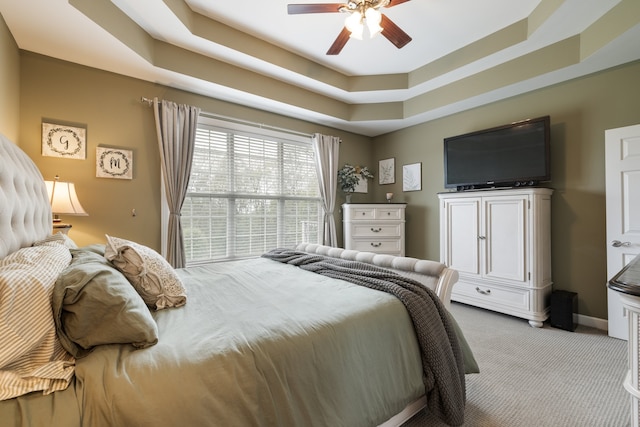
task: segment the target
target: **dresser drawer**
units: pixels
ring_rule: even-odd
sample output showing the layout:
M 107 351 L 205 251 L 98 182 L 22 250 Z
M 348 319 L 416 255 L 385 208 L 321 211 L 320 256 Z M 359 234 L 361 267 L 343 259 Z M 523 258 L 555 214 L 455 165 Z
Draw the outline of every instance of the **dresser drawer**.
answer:
M 350 214 L 351 220 L 371 220 L 375 219 L 375 213 L 376 209 L 371 207 L 354 207 L 349 210 Z
M 351 229 L 352 237 L 366 237 L 374 239 L 377 237 L 400 237 L 402 234 L 403 223 L 394 223 L 388 224 L 381 222 L 367 224 L 355 223 L 351 223 Z
M 397 207 L 390 206 L 386 207 L 377 208 L 375 213 L 376 219 L 381 220 L 404 220 L 404 214 L 405 210 Z
M 391 240 L 387 240 L 379 239 L 381 240 L 369 239 L 353 239 L 350 249 L 361 251 L 390 254 L 400 254 L 404 251 L 401 246 L 401 242 L 399 239 Z
M 363 206 L 361 207 L 354 207 L 350 209 L 351 219 L 354 221 L 387 220 L 404 220 L 404 209 L 402 208 L 390 206 L 386 207 L 369 207 Z
M 530 309 L 530 291 L 527 289 L 522 289 L 506 288 L 460 281 L 454 285 L 452 292 L 452 299 L 462 302 L 472 303 L 475 305 L 486 308 L 508 307 L 509 309 L 522 310 L 526 311 Z

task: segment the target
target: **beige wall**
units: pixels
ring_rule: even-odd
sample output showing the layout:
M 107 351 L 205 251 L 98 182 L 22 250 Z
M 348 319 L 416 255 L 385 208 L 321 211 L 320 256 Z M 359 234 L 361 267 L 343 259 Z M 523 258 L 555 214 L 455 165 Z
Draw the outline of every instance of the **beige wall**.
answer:
M 552 181 L 549 185 L 555 189 L 552 201 L 552 263 L 554 287 L 579 293 L 579 313 L 599 318 L 607 318 L 606 287 L 605 183 L 604 154 L 604 130 L 640 123 L 640 61 L 631 64 L 526 94 L 378 137 L 374 139 L 374 161 L 390 157 L 396 157 L 396 185 L 374 186 L 375 197 L 382 197 L 384 192 L 392 191 L 407 203 L 407 255 L 431 259 L 439 259 L 439 221 L 437 193 L 443 191 L 443 138 L 523 119 L 551 115 Z M 423 191 L 402 193 L 401 165 L 422 161 L 423 179 Z
M 105 233 L 134 240 L 159 250 L 160 246 L 160 171 L 153 110 L 139 101 L 141 97 L 165 99 L 199 106 L 204 111 L 311 134 L 317 132 L 338 136 L 343 140 L 340 162 L 367 163 L 371 156 L 371 142 L 370 138 L 184 92 L 151 83 L 85 67 L 28 52 L 21 52 L 20 129 L 19 145 L 36 163 L 46 179 L 52 179 L 57 174 L 63 180 L 75 182 L 81 202 L 89 217 L 63 217 L 64 221 L 74 224 L 69 236 L 80 244 L 103 242 Z M 41 156 L 41 124 L 43 119 L 55 122 L 84 125 L 87 129 L 87 157 L 85 161 Z M 133 150 L 133 180 L 95 178 L 96 148 L 99 146 Z M 132 217 L 132 209 L 136 210 L 138 216 Z
M 160 248 L 159 215 L 160 196 L 158 156 L 152 110 L 139 102 L 140 96 L 157 97 L 200 106 L 205 111 L 309 133 L 319 132 L 343 138 L 340 162 L 366 165 L 376 172 L 378 160 L 390 157 L 396 158 L 396 184 L 380 186 L 375 179 L 367 195 L 356 194 L 354 201 L 383 201 L 385 192 L 394 191 L 397 201 L 407 201 L 407 255 L 433 259 L 439 259 L 439 238 L 437 193 L 443 190 L 442 141 L 445 137 L 549 113 L 552 125 L 552 168 L 554 193 L 552 215 L 554 288 L 579 292 L 579 313 L 606 319 L 606 261 L 604 162 L 604 129 L 640 123 L 640 63 L 634 63 L 385 135 L 373 139 L 153 84 L 56 60 L 31 53 L 19 51 L 4 22 L 0 23 L 0 131 L 18 143 L 35 161 L 47 180 L 58 174 L 64 179 L 76 182 L 80 199 L 91 216 L 63 218 L 75 225 L 70 234 L 80 245 L 102 241 L 105 233 L 131 238 L 156 249 Z M 86 161 L 41 157 L 41 123 L 44 118 L 87 125 L 88 147 Z M 95 149 L 98 145 L 131 149 L 134 153 L 134 180 L 95 179 Z M 423 180 L 421 192 L 402 193 L 401 165 L 422 161 Z M 338 210 L 336 214 L 341 244 L 341 222 Z M 130 216 L 134 207 L 139 215 Z M 344 201 L 340 195 L 338 205 Z
M 3 17 L 0 14 L 0 132 L 13 141 L 17 141 L 18 137 L 20 100 L 19 95 L 20 73 L 20 61 L 19 50 L 13 37 L 7 27 Z

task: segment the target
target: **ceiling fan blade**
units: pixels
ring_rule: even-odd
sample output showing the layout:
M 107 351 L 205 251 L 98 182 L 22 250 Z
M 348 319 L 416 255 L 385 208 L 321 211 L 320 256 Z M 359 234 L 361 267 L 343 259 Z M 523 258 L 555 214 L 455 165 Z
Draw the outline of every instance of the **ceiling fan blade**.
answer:
M 403 3 L 410 1 L 411 0 L 390 0 L 388 4 L 384 7 L 391 7 L 396 6 Z
M 343 48 L 346 44 L 350 37 L 350 31 L 344 27 L 334 42 L 329 49 L 326 54 L 329 55 L 336 55 L 340 53 Z
M 410 42 L 413 39 L 399 27 L 383 14 L 382 17 L 381 24 L 380 24 L 383 29 L 382 34 L 384 36 L 399 49 L 400 49 Z
M 327 13 L 340 12 L 340 9 L 345 5 L 338 3 L 318 3 L 316 4 L 288 4 L 287 6 L 288 14 L 296 14 L 319 13 Z

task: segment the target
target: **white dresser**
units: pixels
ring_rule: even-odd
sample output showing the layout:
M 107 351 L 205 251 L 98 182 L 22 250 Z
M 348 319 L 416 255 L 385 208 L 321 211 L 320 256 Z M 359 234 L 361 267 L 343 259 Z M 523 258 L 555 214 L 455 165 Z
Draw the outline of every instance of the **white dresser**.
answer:
M 402 256 L 405 256 L 405 203 L 384 203 L 362 204 L 342 204 L 343 216 L 344 244 L 345 249 L 349 249 Z
M 550 218 L 551 196 L 553 190 L 545 188 L 509 189 L 439 194 L 440 202 L 440 240 L 441 262 L 458 271 L 459 280 L 452 290 L 452 300 L 457 301 L 527 319 L 532 326 L 541 327 L 549 314 L 549 300 L 552 287 L 551 270 L 551 254 Z

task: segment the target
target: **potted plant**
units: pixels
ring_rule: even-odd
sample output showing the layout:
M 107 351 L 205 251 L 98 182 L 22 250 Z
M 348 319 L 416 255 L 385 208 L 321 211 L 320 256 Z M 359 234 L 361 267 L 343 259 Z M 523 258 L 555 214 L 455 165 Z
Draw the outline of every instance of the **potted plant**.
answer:
M 374 177 L 367 167 L 355 166 L 346 163 L 342 168 L 338 170 L 338 181 L 340 188 L 346 195 L 346 199 L 347 203 L 350 203 L 352 194 L 355 190 L 356 184 L 357 186 L 361 179 L 371 179 Z

